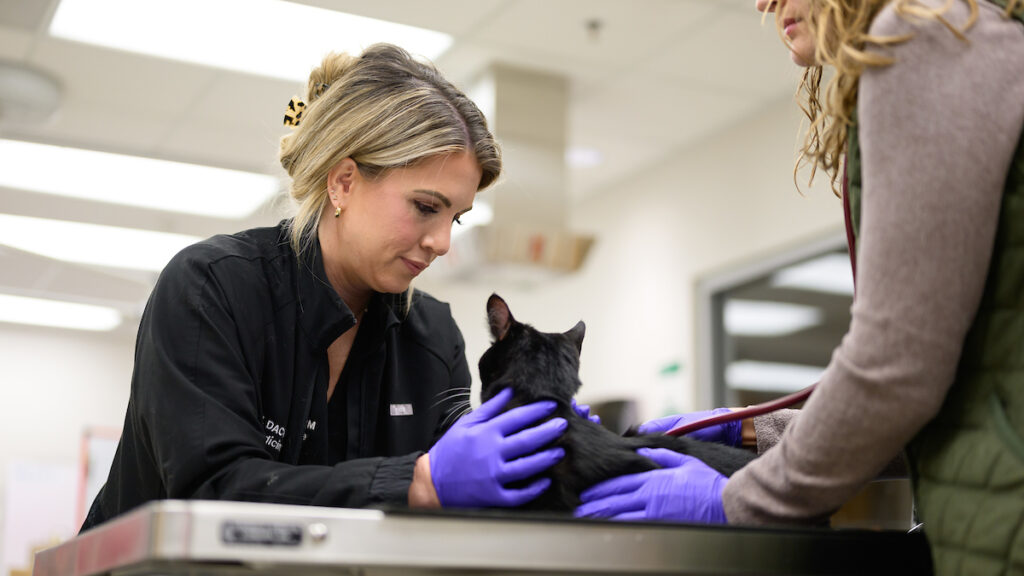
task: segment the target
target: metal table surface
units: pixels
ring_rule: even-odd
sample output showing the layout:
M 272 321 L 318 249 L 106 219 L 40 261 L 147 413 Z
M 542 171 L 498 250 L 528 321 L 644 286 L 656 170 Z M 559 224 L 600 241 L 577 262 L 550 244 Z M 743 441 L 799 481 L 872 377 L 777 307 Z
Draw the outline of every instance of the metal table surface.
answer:
M 33 576 L 146 575 L 265 575 L 526 574 L 928 574 L 931 569 L 924 535 L 890 531 L 811 529 L 776 529 L 584 520 L 558 516 L 484 512 L 419 512 L 347 509 L 233 502 L 167 500 L 154 502 L 36 555 Z

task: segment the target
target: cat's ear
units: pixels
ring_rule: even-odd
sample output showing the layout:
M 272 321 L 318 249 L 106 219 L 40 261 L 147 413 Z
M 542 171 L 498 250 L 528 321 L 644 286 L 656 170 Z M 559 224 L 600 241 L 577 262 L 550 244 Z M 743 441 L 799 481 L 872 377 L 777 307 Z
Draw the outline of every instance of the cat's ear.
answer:
M 576 345 L 578 351 L 582 352 L 582 344 L 585 333 L 585 325 L 583 321 L 580 321 L 570 330 L 564 334 L 568 339 Z
M 507 305 L 504 300 L 497 295 L 492 293 L 487 302 L 487 313 L 490 330 L 492 335 L 496 341 L 501 341 L 507 334 L 514 320 Z

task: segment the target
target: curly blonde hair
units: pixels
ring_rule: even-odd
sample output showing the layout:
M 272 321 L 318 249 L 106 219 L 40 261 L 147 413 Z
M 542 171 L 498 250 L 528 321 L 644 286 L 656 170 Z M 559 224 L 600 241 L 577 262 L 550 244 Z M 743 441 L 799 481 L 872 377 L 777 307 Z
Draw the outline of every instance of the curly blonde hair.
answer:
M 797 174 L 802 165 L 810 164 L 811 170 L 808 184 L 812 183 L 819 167 L 829 175 L 833 192 L 840 197 L 841 183 L 837 184 L 846 150 L 849 130 L 853 123 L 860 77 L 866 67 L 882 67 L 892 64 L 892 59 L 866 50 L 868 44 L 876 46 L 893 45 L 910 39 L 911 35 L 892 37 L 876 37 L 869 34 L 870 25 L 880 11 L 889 4 L 904 18 L 915 18 L 939 21 L 957 37 L 966 41 L 964 34 L 975 22 L 978 16 L 978 0 L 947 0 L 944 6 L 937 8 L 927 7 L 918 0 L 809 0 L 806 22 L 815 39 L 815 65 L 805 69 L 797 94 L 800 107 L 809 123 L 794 169 L 794 181 L 799 189 Z M 943 17 L 952 7 L 954 1 L 966 2 L 970 12 L 967 22 L 959 30 Z M 1024 7 L 1024 0 L 1007 0 L 1006 16 Z M 823 66 L 830 66 L 835 72 L 822 89 Z M 781 34 L 781 14 L 776 11 L 776 25 Z

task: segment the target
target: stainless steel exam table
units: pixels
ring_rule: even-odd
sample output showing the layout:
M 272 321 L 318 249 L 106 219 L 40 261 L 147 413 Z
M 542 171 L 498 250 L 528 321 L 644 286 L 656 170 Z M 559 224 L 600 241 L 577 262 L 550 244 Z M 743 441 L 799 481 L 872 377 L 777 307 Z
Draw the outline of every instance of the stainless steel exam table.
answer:
M 923 534 L 891 531 L 804 529 L 799 530 L 598 521 L 557 516 L 488 512 L 432 512 L 365 510 L 231 502 L 167 500 L 149 504 L 36 555 L 33 576 L 144 575 L 266 575 L 541 574 L 930 574 L 930 562 Z

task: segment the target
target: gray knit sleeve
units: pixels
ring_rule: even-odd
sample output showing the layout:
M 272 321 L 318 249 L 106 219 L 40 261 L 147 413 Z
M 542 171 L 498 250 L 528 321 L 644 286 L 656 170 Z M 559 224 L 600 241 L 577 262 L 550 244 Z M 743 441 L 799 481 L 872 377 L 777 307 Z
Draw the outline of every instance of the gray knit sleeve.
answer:
M 759 455 L 763 454 L 778 443 L 782 436 L 783 432 L 791 420 L 800 411 L 792 409 L 784 409 L 755 417 L 753 420 L 757 444 L 757 452 Z

